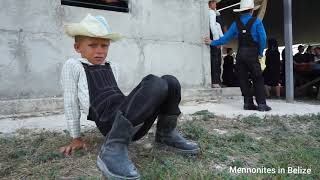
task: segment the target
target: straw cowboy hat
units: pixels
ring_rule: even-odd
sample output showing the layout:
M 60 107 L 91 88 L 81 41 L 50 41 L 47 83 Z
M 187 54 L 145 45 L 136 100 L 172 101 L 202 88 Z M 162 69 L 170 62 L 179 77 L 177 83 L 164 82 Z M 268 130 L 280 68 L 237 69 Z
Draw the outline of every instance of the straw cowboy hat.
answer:
M 252 9 L 255 10 L 259 9 L 260 7 L 260 5 L 256 6 L 254 4 L 254 0 L 241 0 L 240 5 L 240 9 L 235 9 L 232 11 L 236 12 L 240 12 Z
M 78 35 L 84 36 L 101 38 L 105 39 L 109 39 L 112 41 L 116 41 L 121 39 L 122 37 L 120 34 L 112 32 L 110 27 L 108 23 L 103 16 L 93 16 L 89 14 L 79 23 L 73 23 L 65 24 L 64 27 L 65 31 L 69 36 L 74 37 Z

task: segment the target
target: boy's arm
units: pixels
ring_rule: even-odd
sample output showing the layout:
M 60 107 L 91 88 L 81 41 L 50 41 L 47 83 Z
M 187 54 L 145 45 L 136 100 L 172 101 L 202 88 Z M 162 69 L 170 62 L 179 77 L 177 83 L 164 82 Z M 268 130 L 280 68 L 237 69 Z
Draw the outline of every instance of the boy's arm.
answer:
M 77 87 L 80 72 L 77 72 L 76 67 L 74 64 L 69 61 L 67 61 L 63 67 L 61 77 L 61 84 L 63 89 L 64 99 L 64 106 L 65 116 L 70 134 L 71 137 L 73 138 L 70 144 L 66 146 L 60 148 L 60 152 L 65 154 L 66 155 L 70 155 L 74 150 L 79 149 L 86 148 L 86 146 L 85 142 L 81 139 L 80 134 L 80 107 L 78 97 L 78 85 Z
M 70 135 L 72 138 L 76 138 L 80 137 L 80 107 L 78 97 L 78 88 L 77 84 L 79 77 L 80 72 L 77 72 L 75 68 L 76 68 L 74 64 L 69 61 L 67 61 L 64 65 L 62 69 L 61 79 L 61 83 L 63 91 L 64 101 L 64 109 L 65 117 L 67 121 L 67 125 L 69 130 Z

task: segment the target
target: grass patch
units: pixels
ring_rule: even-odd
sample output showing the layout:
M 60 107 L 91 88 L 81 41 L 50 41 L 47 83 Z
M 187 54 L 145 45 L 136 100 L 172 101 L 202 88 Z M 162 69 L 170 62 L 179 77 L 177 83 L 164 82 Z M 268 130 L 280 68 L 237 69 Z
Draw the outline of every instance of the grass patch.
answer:
M 241 122 L 245 124 L 245 125 L 252 126 L 261 126 L 261 125 L 264 121 L 263 119 L 259 117 L 254 115 L 249 115 L 251 116 L 243 117 L 241 120 Z
M 211 119 L 216 117 L 215 114 L 207 110 L 200 110 L 202 111 L 198 111 L 192 114 L 194 116 L 200 116 L 202 120 L 207 121 Z
M 226 119 L 213 116 L 207 119 L 187 122 L 180 124 L 179 129 L 185 137 L 199 143 L 201 150 L 200 154 L 196 156 L 182 156 L 167 151 L 155 149 L 145 149 L 143 145 L 153 143 L 154 133 L 150 134 L 130 147 L 130 156 L 141 173 L 142 179 L 171 180 L 189 179 L 193 180 L 232 179 L 320 179 L 320 130 L 319 115 L 310 115 L 308 116 L 297 116 L 283 117 L 277 116 L 261 118 L 254 116 L 238 119 Z M 96 167 L 96 157 L 104 140 L 97 130 L 91 129 L 83 133 L 85 140 L 88 144 L 88 150 L 77 151 L 73 156 L 65 157 L 58 152 L 59 147 L 68 143 L 70 139 L 67 133 L 47 132 L 30 132 L 26 130 L 21 130 L 19 135 L 11 137 L 0 136 L 0 166 L 0 179 L 102 179 L 101 173 Z M 299 167 L 312 169 L 311 175 L 283 174 L 236 174 L 229 171 L 229 167 L 250 168 L 278 168 Z M 195 116 L 202 115 L 208 113 L 203 111 Z M 217 130 L 222 130 L 226 133 L 219 134 Z

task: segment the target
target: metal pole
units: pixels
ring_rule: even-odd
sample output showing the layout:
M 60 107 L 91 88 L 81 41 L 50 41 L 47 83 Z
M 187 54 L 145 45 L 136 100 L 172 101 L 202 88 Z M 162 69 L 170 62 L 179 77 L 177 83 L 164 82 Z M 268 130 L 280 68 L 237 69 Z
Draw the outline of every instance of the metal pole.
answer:
M 284 25 L 285 45 L 285 69 L 286 89 L 286 101 L 291 104 L 294 100 L 294 91 L 293 72 L 293 63 L 292 42 L 292 0 L 284 0 Z

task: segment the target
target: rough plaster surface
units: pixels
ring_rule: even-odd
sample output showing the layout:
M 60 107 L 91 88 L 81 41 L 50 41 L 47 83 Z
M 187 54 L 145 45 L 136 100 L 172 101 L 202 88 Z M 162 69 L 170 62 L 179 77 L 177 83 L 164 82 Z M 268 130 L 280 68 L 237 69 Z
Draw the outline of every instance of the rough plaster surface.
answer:
M 159 75 L 170 74 L 176 75 L 180 80 L 183 88 L 198 87 L 203 87 L 209 84 L 210 77 L 209 54 L 209 49 L 201 43 L 202 36 L 208 34 L 207 15 L 207 5 L 205 0 L 131 0 L 130 7 L 130 13 L 121 13 L 102 10 L 98 10 L 60 5 L 60 0 L 22 0 L 18 1 L 2 0 L 0 4 L 0 50 L 2 57 L 0 64 L 0 100 L 57 97 L 62 95 L 59 83 L 60 73 L 63 64 L 68 58 L 76 55 L 73 51 L 73 40 L 65 35 L 63 31 L 63 24 L 67 22 L 79 22 L 88 12 L 94 15 L 100 14 L 106 17 L 114 31 L 119 32 L 126 37 L 123 41 L 112 44 L 109 56 L 109 60 L 116 62 L 120 68 L 120 88 L 126 91 L 135 87 L 142 77 L 151 73 Z

